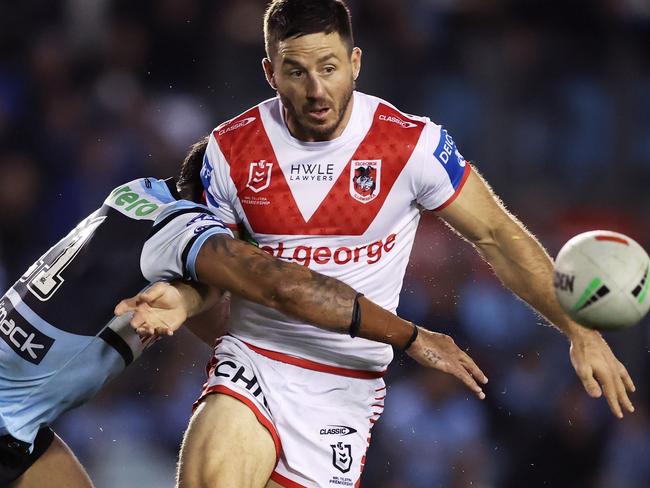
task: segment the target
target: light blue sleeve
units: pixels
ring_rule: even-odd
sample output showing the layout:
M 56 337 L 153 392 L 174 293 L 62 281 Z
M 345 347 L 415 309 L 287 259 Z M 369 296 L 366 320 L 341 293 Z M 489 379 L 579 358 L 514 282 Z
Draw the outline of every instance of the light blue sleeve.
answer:
M 233 237 L 232 233 L 221 220 L 205 207 L 190 202 L 180 201 L 168 208 L 156 219 L 150 236 L 143 247 L 141 258 L 141 268 L 144 276 L 150 281 L 181 279 L 197 279 L 195 268 L 196 260 L 201 248 L 209 237 L 218 234 Z

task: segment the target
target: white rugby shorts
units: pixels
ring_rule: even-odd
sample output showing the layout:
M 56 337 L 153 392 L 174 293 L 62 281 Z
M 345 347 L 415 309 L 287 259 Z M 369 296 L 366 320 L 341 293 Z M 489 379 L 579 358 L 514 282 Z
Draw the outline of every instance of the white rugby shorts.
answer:
M 335 367 L 256 347 L 228 334 L 219 340 L 208 368 L 208 379 L 195 406 L 208 395 L 218 393 L 229 395 L 241 401 L 251 409 L 261 424 L 268 429 L 275 443 L 278 462 L 270 478 L 285 488 L 318 487 L 359 487 L 372 427 L 382 413 L 386 389 L 381 372 L 368 372 Z

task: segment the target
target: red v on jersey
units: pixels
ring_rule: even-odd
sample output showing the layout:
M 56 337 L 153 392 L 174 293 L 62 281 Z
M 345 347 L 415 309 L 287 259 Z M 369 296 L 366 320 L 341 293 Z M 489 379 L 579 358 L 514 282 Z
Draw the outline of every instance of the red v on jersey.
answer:
M 424 127 L 425 123 L 405 118 L 401 113 L 385 104 L 378 104 L 370 129 L 328 193 L 310 218 L 305 220 L 299 209 L 279 164 L 263 124 L 257 106 L 227 124 L 234 127 L 239 121 L 246 120 L 236 131 L 220 130 L 213 133 L 230 168 L 230 175 L 237 189 L 237 194 L 248 221 L 254 233 L 276 235 L 363 235 L 379 212 L 394 184 L 411 156 Z

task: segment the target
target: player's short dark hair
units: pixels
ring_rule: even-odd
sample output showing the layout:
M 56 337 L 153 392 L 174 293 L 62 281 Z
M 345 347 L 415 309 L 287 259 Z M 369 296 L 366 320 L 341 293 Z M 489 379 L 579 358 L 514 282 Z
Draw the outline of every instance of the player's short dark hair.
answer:
M 177 187 L 182 198 L 186 199 L 199 203 L 203 203 L 203 194 L 204 188 L 200 177 L 204 157 L 210 136 L 206 136 L 192 145 L 182 164 L 177 183 Z
M 354 44 L 351 21 L 351 17 L 349 9 L 343 0 L 272 0 L 267 9 L 264 18 L 264 36 L 266 53 L 269 58 L 275 53 L 277 45 L 280 41 L 309 34 L 322 33 L 328 34 L 336 32 L 347 45 L 350 53 Z

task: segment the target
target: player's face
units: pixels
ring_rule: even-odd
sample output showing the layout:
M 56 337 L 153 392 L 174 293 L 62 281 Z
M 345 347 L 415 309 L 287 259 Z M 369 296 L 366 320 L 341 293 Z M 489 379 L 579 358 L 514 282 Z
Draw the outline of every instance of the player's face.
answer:
M 355 47 L 351 54 L 338 33 L 317 33 L 294 38 L 279 42 L 272 61 L 265 59 L 263 63 L 267 79 L 271 85 L 278 93 L 286 110 L 286 120 L 292 134 L 299 139 L 307 141 L 317 141 L 330 140 L 340 135 L 346 126 L 350 116 L 352 107 L 351 100 L 355 80 L 360 70 L 361 50 Z

